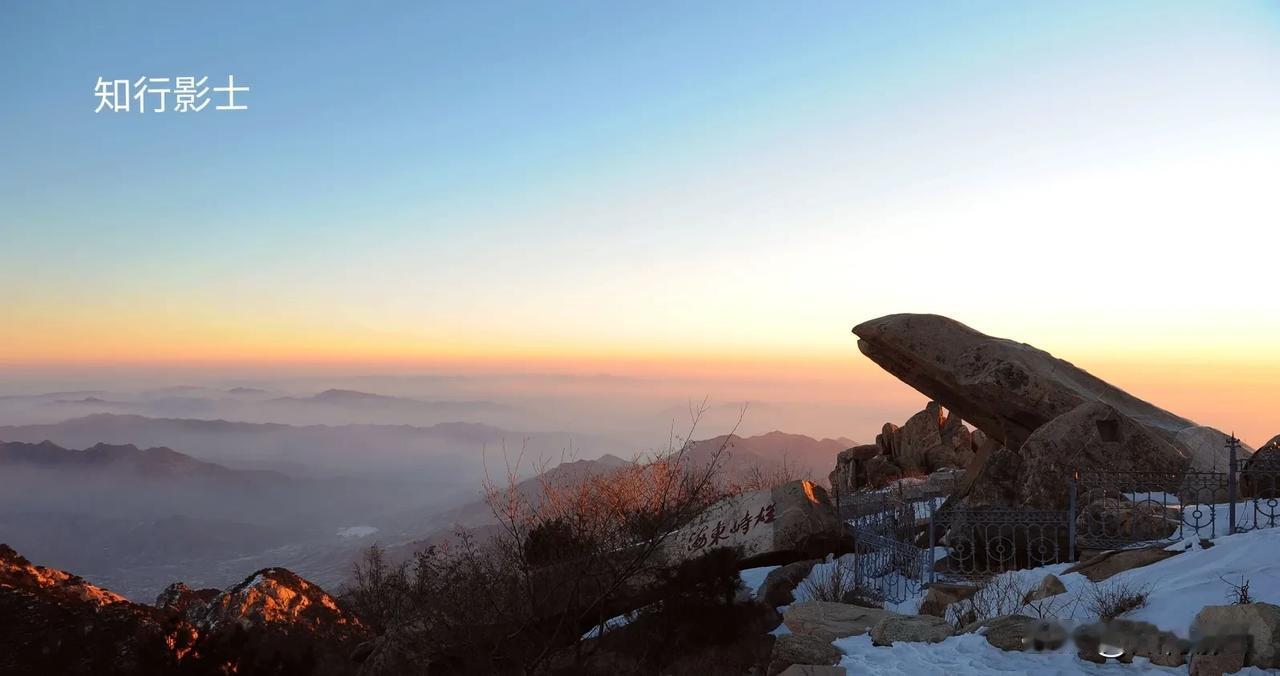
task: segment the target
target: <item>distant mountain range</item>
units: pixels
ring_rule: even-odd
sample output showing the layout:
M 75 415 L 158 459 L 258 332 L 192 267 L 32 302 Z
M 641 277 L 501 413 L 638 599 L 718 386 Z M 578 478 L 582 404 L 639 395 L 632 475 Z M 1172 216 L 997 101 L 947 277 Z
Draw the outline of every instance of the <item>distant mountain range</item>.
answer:
M 39 443 L 13 442 L 0 442 L 0 466 L 23 466 L 131 473 L 138 476 L 159 478 L 192 477 L 224 481 L 260 482 L 275 483 L 286 481 L 287 477 L 279 472 L 235 470 L 213 463 L 201 461 L 166 447 L 141 449 L 132 444 L 114 444 L 99 443 L 83 450 L 67 449 L 47 440 Z
M 294 424 L 401 424 L 428 425 L 442 422 L 461 421 L 506 424 L 521 417 L 521 411 L 513 406 L 482 400 L 427 400 L 344 389 L 331 389 L 310 395 L 284 395 L 257 388 L 238 387 L 225 390 L 194 387 L 176 387 L 133 393 L 117 393 L 98 391 L 74 391 L 0 397 L 0 419 L 29 422 L 46 422 L 95 413 L 134 414 L 150 416 L 240 420 L 251 422 L 278 422 Z

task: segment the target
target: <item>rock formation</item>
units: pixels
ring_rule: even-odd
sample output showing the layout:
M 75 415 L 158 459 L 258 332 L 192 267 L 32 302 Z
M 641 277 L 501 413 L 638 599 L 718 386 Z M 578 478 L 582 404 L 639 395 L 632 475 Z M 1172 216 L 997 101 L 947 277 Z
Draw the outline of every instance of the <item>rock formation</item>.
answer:
M 937 402 L 929 402 L 923 410 L 913 415 L 901 427 L 887 422 L 873 444 L 855 446 L 837 455 L 837 465 L 829 477 L 833 488 L 847 494 L 865 488 L 878 488 L 903 477 L 923 476 L 944 468 L 962 469 L 970 462 L 979 444 L 985 443 L 986 435 L 971 433 L 959 416 L 945 412 Z
M 1029 345 L 988 336 L 948 318 L 935 315 L 896 314 L 869 321 L 854 327 L 860 351 L 880 366 L 972 425 L 1004 450 L 978 449 L 958 492 L 969 506 L 1024 506 L 1059 509 L 1067 506 L 1066 476 L 1075 471 L 1112 471 L 1141 470 L 1176 474 L 1188 468 L 1209 471 L 1224 471 L 1226 435 L 1212 428 L 1203 427 L 1135 397 L 1073 365 Z M 1252 450 L 1242 446 L 1240 457 L 1246 457 Z
M 1158 437 L 1179 448 L 1201 468 L 1208 470 L 1226 436 L 1145 402 L 1075 366 L 1027 344 L 988 336 L 949 318 L 936 315 L 897 314 L 872 320 L 854 327 L 860 351 L 880 366 L 1010 448 L 1019 448 L 1037 428 L 1085 403 L 1100 402 L 1142 425 Z
M 364 627 L 320 588 L 284 569 L 267 569 L 226 590 L 192 590 L 180 582 L 169 586 L 159 597 L 155 606 L 139 604 L 59 570 L 34 565 L 7 546 L 0 545 L 0 628 L 0 673 L 117 674 L 180 674 L 254 673 L 349 674 L 358 666 L 348 658 L 357 642 L 368 638 Z

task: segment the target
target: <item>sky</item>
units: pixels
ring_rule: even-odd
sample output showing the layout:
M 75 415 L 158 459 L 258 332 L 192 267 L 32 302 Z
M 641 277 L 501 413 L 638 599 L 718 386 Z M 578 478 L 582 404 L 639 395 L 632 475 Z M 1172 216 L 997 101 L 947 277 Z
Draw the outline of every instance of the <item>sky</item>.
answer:
M 469 369 L 709 375 L 819 382 L 848 396 L 900 387 L 858 354 L 850 327 L 893 312 L 940 312 L 989 333 L 1035 344 L 1191 418 L 1262 433 L 1280 402 L 1280 303 L 1274 260 L 1280 244 L 1276 181 L 1280 168 L 1280 3 L 1072 2 L 1025 3 L 711 2 L 377 3 L 4 3 L 0 13 L 0 366 L 10 374 L 121 368 Z M 96 113 L 95 81 L 180 75 L 235 77 L 246 111 Z

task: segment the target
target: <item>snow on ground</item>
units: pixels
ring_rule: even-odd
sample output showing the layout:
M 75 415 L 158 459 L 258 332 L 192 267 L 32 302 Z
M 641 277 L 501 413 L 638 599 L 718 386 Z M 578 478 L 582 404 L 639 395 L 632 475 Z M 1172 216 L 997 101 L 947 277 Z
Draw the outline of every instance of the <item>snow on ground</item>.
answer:
M 363 525 L 361 526 L 353 526 L 341 528 L 337 532 L 338 537 L 345 538 L 359 538 L 368 536 L 378 532 L 378 528 L 371 526 Z
M 1114 662 L 1104 665 L 1098 665 L 1078 659 L 1070 648 L 1052 652 L 1007 652 L 991 647 L 982 636 L 970 634 L 950 638 L 938 644 L 912 643 L 898 643 L 888 647 L 874 647 L 868 635 L 848 637 L 834 641 L 846 654 L 839 664 L 849 674 L 875 674 L 879 676 L 918 676 L 930 674 L 946 674 L 950 676 L 976 676 L 990 674 L 1034 674 L 1041 676 L 1088 674 L 1128 675 L 1141 674 L 1187 674 L 1187 667 L 1163 667 L 1152 665 L 1144 658 L 1135 658 L 1132 664 L 1126 665 Z M 1247 668 L 1235 673 L 1245 676 L 1259 676 L 1269 672 L 1254 668 Z
M 760 588 L 768 574 L 780 566 L 765 566 L 741 570 L 739 574 L 744 589 L 749 592 L 754 599 L 757 596 Z
M 1227 604 L 1230 587 L 1223 579 L 1238 584 L 1242 576 L 1250 582 L 1250 594 L 1256 601 L 1280 604 L 1280 527 L 1216 538 L 1211 548 L 1203 549 L 1196 538 L 1169 546 L 1184 552 L 1155 564 L 1121 573 L 1096 584 L 1104 589 L 1116 585 L 1148 589 L 1147 605 L 1122 617 L 1151 623 L 1187 638 L 1195 616 L 1203 606 Z M 846 653 L 840 664 L 850 673 L 870 673 L 890 675 L 947 674 L 954 676 L 994 673 L 1075 674 L 1186 674 L 1186 668 L 1158 667 L 1139 657 L 1130 666 L 1116 663 L 1097 665 L 1079 660 L 1070 644 L 1059 651 L 1039 653 L 999 651 L 978 635 L 955 636 L 939 644 L 901 643 L 888 647 L 873 647 L 867 635 L 836 640 L 835 644 Z M 1093 584 L 1079 573 L 1063 574 L 1069 563 L 1003 574 L 1017 579 L 1019 586 L 1029 590 L 1050 572 L 1058 576 L 1068 590 L 1053 603 L 1064 625 L 1094 622 L 1085 602 Z M 915 613 L 922 598 L 917 596 L 888 609 L 903 613 Z M 830 559 L 814 568 L 817 575 L 836 564 Z M 1275 673 L 1249 668 L 1239 674 Z M 775 634 L 788 633 L 784 626 Z

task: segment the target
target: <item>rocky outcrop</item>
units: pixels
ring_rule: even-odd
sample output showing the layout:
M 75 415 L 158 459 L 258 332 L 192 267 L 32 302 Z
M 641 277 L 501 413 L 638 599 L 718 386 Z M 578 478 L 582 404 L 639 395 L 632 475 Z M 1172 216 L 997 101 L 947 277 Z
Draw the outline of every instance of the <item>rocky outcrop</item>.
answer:
M 192 590 L 180 582 L 169 586 L 153 606 L 135 603 L 63 571 L 34 565 L 6 546 L 0 544 L 0 628 L 0 673 L 122 674 L 286 673 L 336 675 L 354 673 L 357 665 L 348 658 L 354 645 L 368 637 L 363 627 L 320 588 L 284 569 L 268 569 L 225 591 Z
M 860 351 L 881 367 L 1009 448 L 1019 450 L 1038 428 L 1086 403 L 1104 404 L 1175 448 L 1198 469 L 1210 470 L 1214 456 L 1201 444 L 1209 443 L 1210 433 L 1193 422 L 1141 400 L 1075 366 L 1027 344 L 991 337 L 944 316 L 900 313 L 872 320 L 854 327 Z M 1187 433 L 1179 446 L 1179 434 L 1196 428 L 1202 431 Z
M 959 417 L 946 413 L 937 402 L 929 402 L 923 410 L 913 415 L 900 427 L 890 423 L 884 425 L 874 444 L 856 446 L 840 453 L 837 457 L 836 466 L 829 478 L 834 489 L 846 494 L 867 488 L 879 488 L 904 476 L 919 477 L 945 468 L 962 469 L 968 464 L 977 448 L 974 442 L 982 442 L 986 437 L 975 438 Z
M 1245 665 L 1268 669 L 1280 668 L 1280 606 L 1264 603 L 1204 607 L 1197 615 L 1192 626 L 1192 637 L 1206 637 L 1232 635 L 1248 635 L 1249 647 L 1245 657 Z
M 155 605 L 158 609 L 186 617 L 193 618 L 201 613 L 213 599 L 219 595 L 220 590 L 209 588 L 197 590 L 192 589 L 182 582 L 175 582 L 166 587 L 157 597 Z
M 1147 471 L 1178 475 L 1188 466 L 1185 457 L 1169 443 L 1110 406 L 1089 401 L 1055 418 L 1033 431 L 1018 451 L 1021 460 L 1016 479 L 1017 495 L 1020 505 L 1049 509 L 1060 509 L 1067 506 L 1069 489 L 1064 477 L 1070 477 L 1076 469 L 1082 472 L 1119 471 Z

